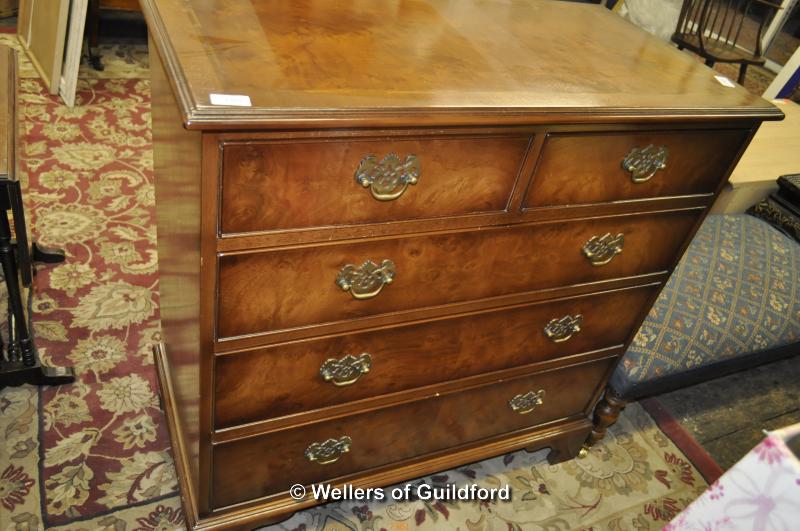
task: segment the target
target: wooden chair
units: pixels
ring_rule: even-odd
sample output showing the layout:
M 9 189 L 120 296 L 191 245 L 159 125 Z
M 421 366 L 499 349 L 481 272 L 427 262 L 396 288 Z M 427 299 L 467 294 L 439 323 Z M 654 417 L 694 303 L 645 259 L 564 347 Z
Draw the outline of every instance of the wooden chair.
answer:
M 748 66 L 752 64 L 763 65 L 765 61 L 761 48 L 761 35 L 770 14 L 779 9 L 780 5 L 764 0 L 684 0 L 672 41 L 676 43 L 679 49 L 686 48 L 705 58 L 706 65 L 713 66 L 716 62 L 737 63 L 741 64 L 737 83 L 743 84 Z M 755 4 L 762 5 L 761 9 L 753 9 Z M 756 28 L 754 42 L 751 39 Z M 747 42 L 741 44 L 740 37 Z

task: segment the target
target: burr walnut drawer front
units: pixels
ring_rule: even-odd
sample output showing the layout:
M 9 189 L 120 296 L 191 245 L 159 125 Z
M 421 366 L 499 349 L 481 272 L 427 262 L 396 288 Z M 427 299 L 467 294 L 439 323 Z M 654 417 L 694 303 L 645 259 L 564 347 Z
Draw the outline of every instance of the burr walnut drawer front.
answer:
M 623 345 L 638 322 L 638 318 L 660 284 L 642 286 L 464 315 L 418 324 L 412 324 L 221 355 L 216 358 L 214 407 L 216 428 L 223 428 L 325 407 L 595 350 Z
M 391 407 L 360 413 L 215 445 L 213 459 L 213 505 L 218 508 L 286 491 L 293 484 L 313 484 L 471 443 L 565 418 L 583 415 L 615 357 L 536 374 L 523 376 L 480 387 L 444 394 L 431 394 L 428 398 Z
M 362 242 L 311 246 L 285 250 L 256 251 L 225 255 L 219 257 L 218 337 L 226 338 L 339 321 L 516 293 L 667 271 L 673 264 L 684 240 L 702 211 L 694 209 L 652 214 L 627 215 L 568 222 L 531 224 L 424 236 L 413 236 Z
M 535 172 L 523 202 L 524 209 L 552 206 L 577 205 L 626 200 L 713 193 L 731 165 L 749 134 L 748 130 L 689 130 L 661 132 L 581 133 L 557 133 L 547 135 Z
M 221 211 L 221 233 L 238 233 L 409 220 L 505 211 L 530 143 L 530 134 L 516 134 L 509 136 L 458 136 L 413 138 L 343 139 L 238 142 L 223 144 Z

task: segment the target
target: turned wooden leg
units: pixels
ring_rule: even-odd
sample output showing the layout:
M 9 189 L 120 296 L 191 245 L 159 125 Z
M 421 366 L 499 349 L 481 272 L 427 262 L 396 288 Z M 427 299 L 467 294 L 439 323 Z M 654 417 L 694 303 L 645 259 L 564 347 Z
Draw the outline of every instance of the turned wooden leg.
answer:
M 594 426 L 586 442 L 586 446 L 590 447 L 599 441 L 604 437 L 609 426 L 615 423 L 619 416 L 620 412 L 624 409 L 628 402 L 615 393 L 610 387 L 607 387 L 603 397 L 598 403 L 594 411 L 594 415 L 593 420 Z

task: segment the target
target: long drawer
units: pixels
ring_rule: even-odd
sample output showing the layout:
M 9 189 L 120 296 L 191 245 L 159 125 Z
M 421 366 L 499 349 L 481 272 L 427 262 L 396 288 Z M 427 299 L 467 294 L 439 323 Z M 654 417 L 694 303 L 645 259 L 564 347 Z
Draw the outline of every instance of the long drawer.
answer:
M 698 194 L 709 194 L 715 191 L 749 134 L 749 130 L 688 131 L 599 133 L 564 133 L 548 135 L 523 203 L 525 209 L 552 206 L 574 205 L 649 198 Z
M 213 452 L 213 507 L 218 508 L 286 491 L 293 484 L 313 484 L 470 443 L 561 419 L 583 415 L 614 358 L 601 360 L 517 378 L 459 392 L 431 396 L 423 400 L 215 445 Z
M 409 138 L 339 139 L 232 142 L 223 145 L 221 209 L 220 233 L 237 233 L 421 219 L 502 211 L 506 209 L 526 155 L 531 138 L 529 134 L 507 134 L 490 136 L 458 136 Z
M 418 324 L 407 325 L 227 354 L 216 357 L 214 396 L 215 425 L 218 429 L 270 418 L 278 417 L 476 375 L 620 345 L 626 341 L 643 309 L 660 285 L 649 285 L 498 310 L 487 311 Z
M 700 215 L 699 209 L 663 213 L 629 215 L 568 222 L 512 226 L 428 236 L 404 237 L 371 241 L 225 255 L 220 257 L 217 326 L 218 338 L 227 338 L 292 328 L 529 291 L 619 278 L 668 270 L 688 233 Z

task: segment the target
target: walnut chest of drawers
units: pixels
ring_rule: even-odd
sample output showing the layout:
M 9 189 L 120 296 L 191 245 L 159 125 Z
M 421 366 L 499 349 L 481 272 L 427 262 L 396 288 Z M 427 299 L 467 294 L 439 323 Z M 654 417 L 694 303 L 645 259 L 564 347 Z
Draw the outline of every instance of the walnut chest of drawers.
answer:
M 518 449 L 551 447 L 551 461 L 574 458 L 592 431 L 592 413 L 606 380 L 760 122 L 783 117 L 778 109 L 740 88 L 722 86 L 707 67 L 599 7 L 559 2 L 398 0 L 281 2 L 250 0 L 142 0 L 151 35 L 154 154 L 164 343 L 155 352 L 188 520 L 194 528 L 245 528 L 280 519 L 317 502 L 289 497 L 291 484 L 385 485 Z

